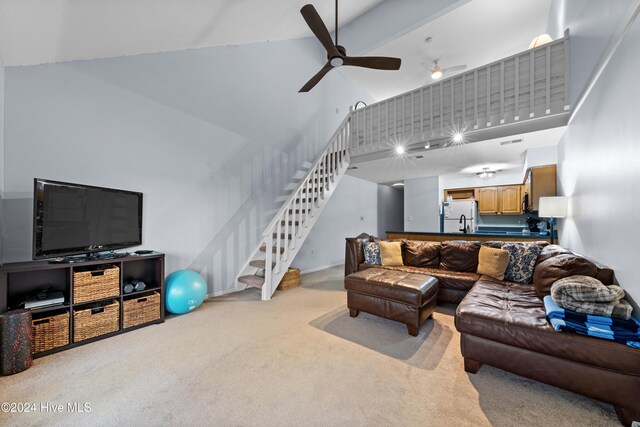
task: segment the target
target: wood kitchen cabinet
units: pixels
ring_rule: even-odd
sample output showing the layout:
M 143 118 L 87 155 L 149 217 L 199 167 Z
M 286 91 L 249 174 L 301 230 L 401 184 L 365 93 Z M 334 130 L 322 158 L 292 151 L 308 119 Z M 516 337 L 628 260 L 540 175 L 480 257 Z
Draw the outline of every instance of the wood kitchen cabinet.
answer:
M 476 189 L 478 202 L 478 214 L 482 215 L 493 214 L 497 214 L 499 210 L 498 203 L 498 187 L 483 187 Z
M 530 168 L 527 174 L 527 178 L 525 184 L 528 189 L 528 211 L 538 211 L 539 207 L 539 201 L 540 197 L 557 196 L 557 180 L 556 165 L 547 165 L 549 166 L 534 167 Z
M 521 185 L 510 185 L 508 186 L 502 186 L 498 187 L 499 191 L 498 204 L 498 214 L 522 214 Z
M 522 214 L 521 185 L 510 185 L 508 186 L 484 187 L 476 188 L 478 203 L 478 214 L 483 215 L 510 214 Z

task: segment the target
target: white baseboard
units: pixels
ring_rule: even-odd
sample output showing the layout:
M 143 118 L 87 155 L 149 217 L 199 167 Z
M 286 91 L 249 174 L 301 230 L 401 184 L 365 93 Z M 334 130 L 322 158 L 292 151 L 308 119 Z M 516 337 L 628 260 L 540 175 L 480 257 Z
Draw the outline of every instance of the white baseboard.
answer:
M 239 291 L 242 289 L 239 289 L 237 285 L 235 287 L 228 289 L 220 291 L 219 291 L 209 294 L 208 293 L 206 298 L 211 298 L 220 296 L 225 295 L 230 293 L 234 293 Z
M 344 265 L 344 261 L 341 261 L 327 265 L 316 267 L 302 271 L 301 270 L 301 274 L 307 274 L 335 267 L 342 265 Z

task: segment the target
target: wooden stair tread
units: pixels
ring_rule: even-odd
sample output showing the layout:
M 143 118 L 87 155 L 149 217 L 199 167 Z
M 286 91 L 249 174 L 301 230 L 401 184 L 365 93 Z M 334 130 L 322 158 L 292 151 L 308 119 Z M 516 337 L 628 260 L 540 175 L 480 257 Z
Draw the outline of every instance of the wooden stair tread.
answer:
M 263 269 L 264 271 L 266 264 L 266 260 L 262 260 L 258 259 L 259 260 L 254 260 L 250 261 L 249 265 L 255 268 Z M 275 262 L 272 262 L 272 269 L 275 265 Z
M 244 276 L 241 276 L 238 278 L 238 282 L 242 283 L 250 287 L 260 288 L 264 285 L 265 279 L 266 278 L 254 275 L 248 275 Z
M 285 235 L 285 233 L 281 233 L 280 236 L 281 239 L 285 239 L 290 240 L 292 239 L 292 234 L 289 234 L 291 233 Z M 273 238 L 276 239 L 278 238 L 278 234 L 277 233 L 273 233 Z
M 260 251 L 262 252 L 266 252 L 267 251 L 266 246 L 267 245 L 263 245 L 260 247 Z M 285 252 L 285 248 L 284 247 L 280 247 L 280 254 L 282 254 Z M 275 246 L 272 247 L 272 252 L 275 253 L 277 252 L 277 247 Z

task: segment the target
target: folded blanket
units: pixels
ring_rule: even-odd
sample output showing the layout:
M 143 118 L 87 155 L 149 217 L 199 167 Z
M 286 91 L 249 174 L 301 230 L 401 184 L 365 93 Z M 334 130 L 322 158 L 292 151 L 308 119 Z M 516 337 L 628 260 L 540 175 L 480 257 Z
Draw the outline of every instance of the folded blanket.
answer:
M 626 320 L 602 316 L 588 315 L 567 310 L 562 308 L 555 303 L 552 297 L 548 295 L 544 299 L 545 311 L 552 325 L 556 331 L 568 331 L 590 336 L 611 340 L 622 343 L 634 348 L 640 348 L 640 322 L 633 318 Z
M 612 285 L 607 287 L 597 279 L 586 276 L 572 276 L 556 281 L 551 288 L 551 295 L 555 301 L 560 307 L 581 313 L 605 316 L 611 316 L 624 319 L 630 319 L 633 308 L 624 298 L 625 292 L 618 286 Z

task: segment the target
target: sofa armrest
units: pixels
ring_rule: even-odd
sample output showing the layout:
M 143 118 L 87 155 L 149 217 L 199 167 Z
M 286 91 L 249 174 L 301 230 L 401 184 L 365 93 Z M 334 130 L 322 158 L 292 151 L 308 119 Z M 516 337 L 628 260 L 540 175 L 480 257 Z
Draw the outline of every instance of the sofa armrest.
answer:
M 345 277 L 359 270 L 359 265 L 364 262 L 364 243 L 369 242 L 371 238 L 368 234 L 362 232 L 359 236 L 352 238 L 346 238 L 345 257 Z

